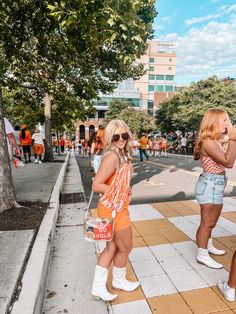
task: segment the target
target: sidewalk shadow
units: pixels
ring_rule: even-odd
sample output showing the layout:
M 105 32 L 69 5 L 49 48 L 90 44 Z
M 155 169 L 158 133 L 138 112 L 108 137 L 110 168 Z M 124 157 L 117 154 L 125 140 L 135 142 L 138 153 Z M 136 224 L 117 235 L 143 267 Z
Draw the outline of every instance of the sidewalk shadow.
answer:
M 154 169 L 153 164 L 148 164 L 150 163 L 143 161 L 145 162 L 134 161 L 133 164 L 133 172 L 134 172 L 133 176 L 131 180 L 131 186 L 135 185 L 140 182 L 143 181 L 147 181 L 154 176 L 161 173 L 164 169 L 163 169 L 159 167 L 155 168 Z

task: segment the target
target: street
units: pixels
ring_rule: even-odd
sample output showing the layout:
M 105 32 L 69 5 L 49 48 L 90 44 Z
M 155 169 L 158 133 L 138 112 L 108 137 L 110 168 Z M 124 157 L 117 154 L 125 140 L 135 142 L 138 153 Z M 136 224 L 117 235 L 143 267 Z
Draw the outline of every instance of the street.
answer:
M 194 191 L 196 181 L 202 170 L 198 161 L 194 161 L 190 156 L 172 155 L 168 155 L 168 157 L 155 158 L 151 157 L 149 161 L 140 162 L 138 158 L 135 158 L 133 162 L 133 169 L 134 171 L 131 183 L 133 189 L 132 192 L 132 199 L 131 204 L 142 204 L 169 201 L 173 201 L 193 199 L 195 198 Z M 87 199 L 88 199 L 91 191 L 91 187 L 93 172 L 90 171 L 87 157 L 85 158 L 77 155 L 77 161 L 80 165 L 81 173 Z M 236 178 L 235 165 L 234 168 L 227 170 L 228 182 L 225 192 L 225 196 L 236 196 Z M 92 203 L 92 207 L 96 207 L 96 203 L 98 199 L 98 195 L 95 195 Z

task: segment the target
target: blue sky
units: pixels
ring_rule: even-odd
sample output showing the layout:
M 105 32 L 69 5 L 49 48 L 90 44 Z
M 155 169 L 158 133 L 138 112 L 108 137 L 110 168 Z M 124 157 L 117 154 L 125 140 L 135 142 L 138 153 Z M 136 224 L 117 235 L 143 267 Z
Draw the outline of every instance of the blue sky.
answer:
M 176 43 L 177 66 L 176 71 L 176 82 L 178 85 L 187 84 L 216 75 L 220 78 L 228 77 L 236 77 L 236 2 L 231 0 L 157 0 L 156 7 L 159 13 L 154 23 L 155 35 L 155 39 L 162 41 L 170 41 Z

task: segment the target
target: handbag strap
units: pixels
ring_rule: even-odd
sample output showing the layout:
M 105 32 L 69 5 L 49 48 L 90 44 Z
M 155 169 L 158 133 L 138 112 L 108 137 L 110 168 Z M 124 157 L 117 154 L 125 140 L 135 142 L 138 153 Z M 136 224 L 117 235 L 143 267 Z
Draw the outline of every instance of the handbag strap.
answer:
M 84 219 L 86 220 L 89 216 L 92 216 L 91 210 L 90 206 L 91 208 L 91 204 L 94 193 L 92 190 L 91 192 L 88 204 L 86 210 Z M 113 210 L 112 213 L 112 218 L 115 219 L 116 215 L 116 210 Z
M 88 215 L 92 216 L 91 209 L 91 204 L 94 193 L 93 190 L 92 190 L 90 195 L 88 204 L 86 210 L 85 214 L 85 218 L 84 218 L 85 220 L 90 216 Z M 103 159 L 105 155 L 112 151 L 113 152 L 117 155 L 118 159 L 118 167 L 119 167 L 121 163 L 120 162 L 120 158 L 117 152 L 113 150 L 107 150 L 102 157 L 102 159 Z M 113 210 L 112 213 L 112 218 L 115 219 L 116 215 L 116 210 Z M 95 157 L 96 156 L 98 151 L 100 151 L 100 149 L 95 153 Z

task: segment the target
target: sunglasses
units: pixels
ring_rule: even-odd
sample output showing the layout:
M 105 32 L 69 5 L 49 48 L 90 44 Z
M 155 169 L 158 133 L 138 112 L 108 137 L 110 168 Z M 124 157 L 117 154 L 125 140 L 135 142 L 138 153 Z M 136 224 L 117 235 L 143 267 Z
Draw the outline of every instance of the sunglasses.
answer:
M 120 138 L 123 140 L 127 141 L 129 138 L 129 136 L 127 132 L 126 133 L 116 134 L 113 135 L 112 140 L 112 141 L 116 142 L 120 140 Z

